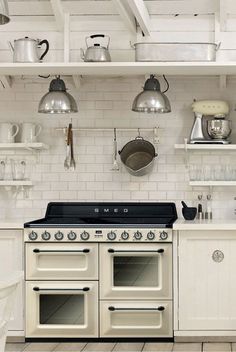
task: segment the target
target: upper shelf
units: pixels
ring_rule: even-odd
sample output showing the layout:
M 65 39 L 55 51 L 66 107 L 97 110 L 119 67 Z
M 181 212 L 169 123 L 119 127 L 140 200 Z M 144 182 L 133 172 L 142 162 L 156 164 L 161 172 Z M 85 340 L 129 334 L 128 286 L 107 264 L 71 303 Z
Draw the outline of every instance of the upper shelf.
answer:
M 38 142 L 34 143 L 0 143 L 0 150 L 12 149 L 17 150 L 23 149 L 26 150 L 45 150 L 49 149 L 48 145 L 47 145 L 43 143 Z
M 23 75 L 72 75 L 108 75 L 112 76 L 129 75 L 144 75 L 152 73 L 159 75 L 165 74 L 168 75 L 212 75 L 216 76 L 225 75 L 236 75 L 236 62 L 113 62 L 99 63 L 77 62 L 71 62 L 69 63 L 0 63 L 0 75 L 8 75 L 12 76 Z

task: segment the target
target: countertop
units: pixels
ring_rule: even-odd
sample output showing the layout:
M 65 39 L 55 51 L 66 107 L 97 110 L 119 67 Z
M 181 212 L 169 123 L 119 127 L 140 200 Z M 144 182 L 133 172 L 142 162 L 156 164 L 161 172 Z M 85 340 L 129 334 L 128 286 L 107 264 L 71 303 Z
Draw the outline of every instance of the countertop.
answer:
M 0 220 L 0 229 L 22 229 L 24 228 L 24 224 L 23 222 L 15 221 L 17 220 L 13 220 L 9 219 L 11 220 Z
M 236 219 L 225 219 L 219 220 L 215 219 L 211 220 L 200 220 L 188 221 L 181 219 L 179 219 L 174 223 L 173 228 L 175 230 L 236 230 Z

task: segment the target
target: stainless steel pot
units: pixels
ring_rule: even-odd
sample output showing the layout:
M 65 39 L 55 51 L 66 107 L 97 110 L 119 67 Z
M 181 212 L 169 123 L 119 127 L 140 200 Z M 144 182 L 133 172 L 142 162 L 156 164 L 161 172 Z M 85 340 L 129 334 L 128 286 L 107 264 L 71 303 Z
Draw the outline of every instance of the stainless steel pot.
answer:
M 129 142 L 123 147 L 121 151 L 118 152 L 120 155 L 121 160 L 124 165 L 129 173 L 134 176 L 143 176 L 151 172 L 153 168 L 155 158 L 157 155 L 154 148 L 153 144 L 146 140 L 144 140 L 140 135 L 133 140 Z
M 132 46 L 135 48 L 135 61 L 142 61 L 146 62 L 157 61 L 161 62 L 170 61 L 178 61 L 182 62 L 187 61 L 216 61 L 216 52 L 219 48 L 220 44 L 218 46 L 214 43 L 187 43 L 167 42 L 163 43 L 147 42 L 139 42 L 141 43 L 136 43 Z
M 231 120 L 227 120 L 223 118 L 214 118 L 216 119 L 208 120 L 207 125 L 207 129 L 209 136 L 213 139 L 227 139 L 230 135 L 232 130 L 231 125 Z
M 81 58 L 86 62 L 110 62 L 111 60 L 109 49 L 110 37 L 102 34 L 96 34 L 85 38 L 87 48 L 85 52 L 83 51 L 85 50 L 81 49 Z M 106 47 L 100 45 L 102 44 L 98 43 L 94 43 L 94 45 L 93 46 L 89 46 L 88 42 L 89 38 L 93 40 L 95 38 L 107 38 L 107 43 Z
M 32 39 L 28 37 L 24 37 L 26 38 L 22 38 L 15 40 L 14 41 L 14 46 L 9 42 L 10 47 L 13 53 L 13 62 L 26 63 L 35 63 L 39 62 L 44 58 L 47 53 L 49 49 L 49 43 L 45 38 L 44 40 Z M 42 44 L 46 44 L 46 48 L 44 52 L 40 55 L 39 49 L 40 49 Z

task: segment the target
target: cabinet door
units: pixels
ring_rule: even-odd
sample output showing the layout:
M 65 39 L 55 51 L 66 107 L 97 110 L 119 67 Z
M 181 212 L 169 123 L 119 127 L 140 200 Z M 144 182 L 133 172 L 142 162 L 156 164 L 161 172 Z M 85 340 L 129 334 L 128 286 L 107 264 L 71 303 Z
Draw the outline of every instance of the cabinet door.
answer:
M 0 275 L 9 272 L 23 270 L 23 231 L 19 230 L 0 230 Z M 24 330 L 23 315 L 24 310 L 23 305 L 23 281 L 18 287 L 15 299 L 15 302 L 12 316 L 9 325 L 9 330 Z
M 236 232 L 232 231 L 180 231 L 179 236 L 179 330 L 236 330 L 236 236 Z

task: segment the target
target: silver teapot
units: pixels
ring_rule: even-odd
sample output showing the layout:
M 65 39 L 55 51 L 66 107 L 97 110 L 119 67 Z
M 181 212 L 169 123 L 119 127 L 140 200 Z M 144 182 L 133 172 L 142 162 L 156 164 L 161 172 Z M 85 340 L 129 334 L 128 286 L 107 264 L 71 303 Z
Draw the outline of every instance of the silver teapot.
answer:
M 107 62 L 111 61 L 109 50 L 110 37 L 102 34 L 95 34 L 85 38 L 87 48 L 85 52 L 83 51 L 85 50 L 81 49 L 81 57 L 83 61 L 88 62 Z M 106 47 L 101 45 L 100 43 L 94 43 L 94 45 L 93 46 L 89 46 L 88 41 L 90 39 L 99 38 L 97 37 L 104 38 L 108 38 L 107 44 Z
M 14 46 L 9 42 L 10 47 L 13 53 L 13 62 L 24 63 L 34 63 L 41 62 L 47 53 L 49 49 L 49 42 L 46 40 L 32 39 L 28 37 L 24 37 L 26 38 L 22 38 L 15 40 L 14 41 Z M 44 52 L 40 55 L 39 49 L 40 49 L 42 44 L 46 44 L 46 48 Z

